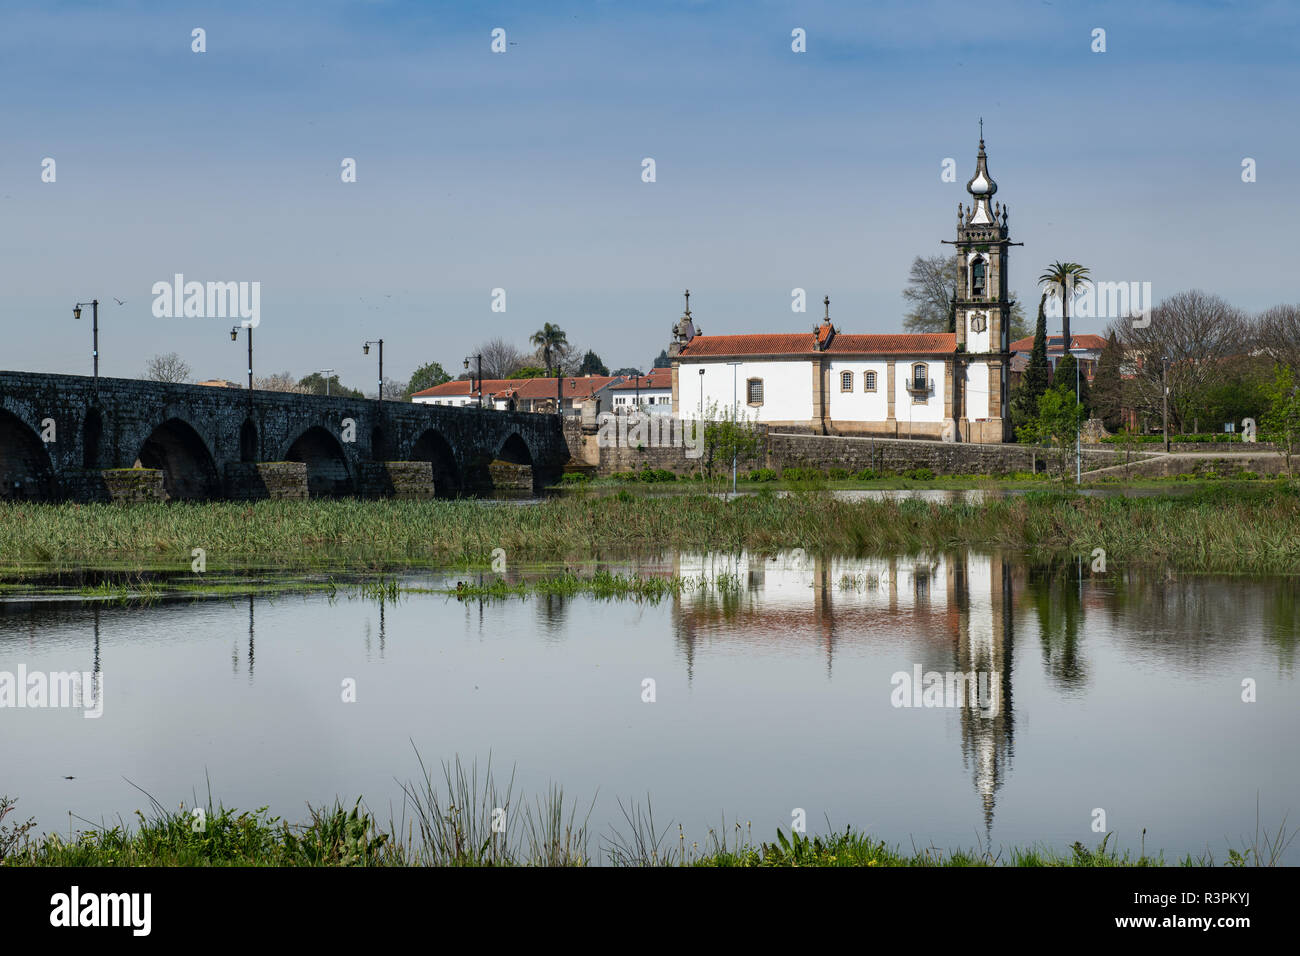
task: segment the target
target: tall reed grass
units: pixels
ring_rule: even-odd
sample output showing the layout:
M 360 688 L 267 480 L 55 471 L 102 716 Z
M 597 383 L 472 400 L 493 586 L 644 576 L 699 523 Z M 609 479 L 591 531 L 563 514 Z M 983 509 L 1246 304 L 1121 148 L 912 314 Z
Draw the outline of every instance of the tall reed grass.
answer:
M 659 548 L 774 551 L 787 548 L 838 554 L 908 553 L 969 546 L 1017 549 L 1042 557 L 1086 554 L 1103 547 L 1110 562 L 1169 565 L 1185 570 L 1260 572 L 1300 571 L 1300 496 L 1292 486 L 1256 488 L 1207 488 L 1192 494 L 1143 497 L 1090 497 L 1038 492 L 972 503 L 901 500 L 844 501 L 818 491 L 780 496 L 765 492 L 729 499 L 705 495 L 614 498 L 560 498 L 524 505 L 461 501 L 334 501 L 115 505 L 0 503 L 0 561 L 9 567 L 123 564 L 131 566 L 189 568 L 191 548 L 204 547 L 210 569 L 260 565 L 300 570 L 343 566 L 356 570 L 419 565 L 485 567 L 494 548 L 504 548 L 513 563 L 530 560 L 554 561 Z

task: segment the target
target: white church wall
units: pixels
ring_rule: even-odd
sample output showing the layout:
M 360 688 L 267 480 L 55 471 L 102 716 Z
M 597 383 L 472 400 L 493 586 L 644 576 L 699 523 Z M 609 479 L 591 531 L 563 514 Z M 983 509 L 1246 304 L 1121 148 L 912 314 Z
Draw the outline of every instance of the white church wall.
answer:
M 829 363 L 828 385 L 829 413 L 831 420 L 839 422 L 884 422 L 888 415 L 888 363 L 883 360 L 848 360 L 836 359 Z M 846 372 L 852 373 L 852 391 L 842 392 L 842 375 Z M 865 386 L 867 372 L 874 372 L 876 379 L 874 391 L 866 391 Z
M 989 418 L 989 366 L 982 362 L 972 362 L 966 366 L 965 375 L 966 417 L 970 420 Z
M 718 416 L 730 417 L 734 393 L 739 419 L 760 423 L 777 422 L 808 422 L 812 417 L 813 404 L 811 363 L 806 360 L 786 361 L 742 361 L 735 370 L 725 362 L 682 363 L 679 369 L 679 414 L 685 418 L 699 417 L 701 389 L 699 369 L 703 369 L 703 404 L 706 417 L 711 403 L 716 402 Z M 753 377 L 763 380 L 763 403 L 752 407 L 747 402 L 747 381 Z

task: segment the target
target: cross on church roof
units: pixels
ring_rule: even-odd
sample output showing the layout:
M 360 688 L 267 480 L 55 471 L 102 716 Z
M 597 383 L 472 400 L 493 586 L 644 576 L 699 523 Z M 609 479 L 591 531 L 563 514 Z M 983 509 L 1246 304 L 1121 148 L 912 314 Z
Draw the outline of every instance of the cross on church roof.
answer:
M 828 295 L 824 298 L 825 312 L 825 317 L 828 322 L 829 320 L 829 297 Z
M 685 315 L 689 316 L 691 314 L 689 308 L 689 300 L 690 294 L 689 289 L 685 289 Z

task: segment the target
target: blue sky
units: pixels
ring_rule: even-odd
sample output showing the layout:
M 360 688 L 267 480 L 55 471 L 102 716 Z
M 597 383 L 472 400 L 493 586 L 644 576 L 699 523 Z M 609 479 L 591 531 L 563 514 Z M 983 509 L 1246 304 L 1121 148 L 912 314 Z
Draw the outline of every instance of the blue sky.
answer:
M 841 330 L 898 331 L 907 268 L 914 255 L 942 253 L 972 170 L 982 115 L 991 171 L 1010 210 L 1012 286 L 1028 303 L 1041 268 L 1055 258 L 1083 262 L 1102 280 L 1152 282 L 1155 298 L 1199 286 L 1251 311 L 1295 300 L 1291 239 L 1300 198 L 1300 137 L 1294 119 L 1300 56 L 1300 4 L 1023 2 L 739 3 L 7 3 L 0 14 L 0 267 L 4 368 L 89 372 L 89 327 L 70 318 L 73 301 L 100 297 L 102 374 L 137 376 L 152 353 L 179 351 L 199 377 L 243 378 L 245 347 L 229 342 L 229 320 L 154 318 L 150 287 L 180 271 L 189 279 L 262 282 L 257 373 L 336 368 L 346 383 L 373 390 L 374 354 L 362 356 L 363 339 L 384 337 L 387 374 L 402 379 L 427 360 L 454 371 L 476 343 L 498 335 L 519 343 L 548 320 L 613 366 L 646 366 L 664 346 L 688 285 L 697 322 L 710 334 L 810 328 L 825 293 Z M 793 287 L 808 290 L 809 314 L 790 312 Z M 508 53 L 490 52 L 492 28 L 507 30 Z M 340 182 L 342 158 L 357 159 L 358 182 Z M 957 160 L 958 183 L 940 182 L 943 158 Z M 190 52 L 192 28 L 206 29 L 207 53 Z M 1242 158 L 1257 160 L 1257 182 L 1241 182 Z M 793 28 L 807 30 L 807 53 L 791 52 Z M 641 182 L 642 158 L 656 159 L 657 182 Z M 43 158 L 56 159 L 57 182 L 41 182 Z M 1106 53 L 1090 51 L 1095 27 L 1106 29 Z M 490 311 L 496 287 L 506 289 L 507 312 Z

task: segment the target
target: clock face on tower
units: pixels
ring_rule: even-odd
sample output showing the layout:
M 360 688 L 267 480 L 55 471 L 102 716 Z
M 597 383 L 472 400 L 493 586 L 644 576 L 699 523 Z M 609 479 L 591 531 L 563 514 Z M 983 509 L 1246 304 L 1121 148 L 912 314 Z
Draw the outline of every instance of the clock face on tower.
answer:
M 979 313 L 971 313 L 970 326 L 973 331 L 978 333 L 986 330 L 986 319 L 984 315 Z

